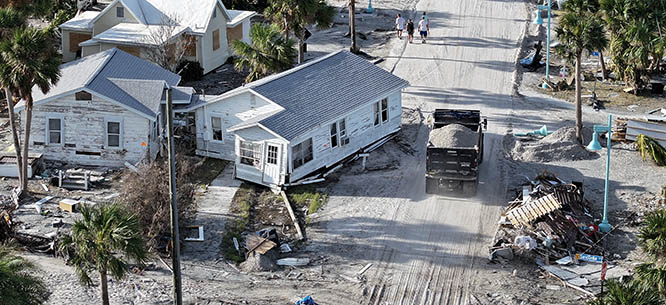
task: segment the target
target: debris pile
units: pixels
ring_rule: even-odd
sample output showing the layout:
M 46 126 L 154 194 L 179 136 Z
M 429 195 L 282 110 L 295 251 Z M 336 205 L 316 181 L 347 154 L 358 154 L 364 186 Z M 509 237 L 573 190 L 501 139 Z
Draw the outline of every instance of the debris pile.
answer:
M 512 159 L 530 162 L 542 162 L 563 161 L 586 160 L 598 155 L 588 151 L 576 140 L 576 131 L 574 127 L 563 127 L 553 133 L 542 138 L 536 141 L 515 141 L 511 150 Z
M 583 195 L 583 185 L 579 182 L 566 183 L 549 172 L 545 171 L 528 185 L 523 186 L 523 191 L 515 200 L 511 201 L 500 219 L 500 228 L 495 239 L 490 256 L 491 260 L 501 257 L 509 259 L 515 254 L 543 259 L 547 262 L 580 253 L 592 254 L 599 254 L 603 251 L 597 244 L 599 239 L 598 228 L 593 222 L 594 220 L 587 207 Z
M 434 129 L 430 133 L 429 138 L 429 142 L 436 147 L 457 148 L 466 148 L 473 147 L 478 144 L 478 134 L 465 126 L 458 124 L 450 124 L 448 125 Z

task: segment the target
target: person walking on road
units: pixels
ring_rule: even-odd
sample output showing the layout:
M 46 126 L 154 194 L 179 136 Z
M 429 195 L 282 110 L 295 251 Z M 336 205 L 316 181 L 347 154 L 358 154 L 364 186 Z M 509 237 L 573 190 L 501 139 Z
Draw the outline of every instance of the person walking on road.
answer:
M 397 31 L 397 35 L 400 40 L 402 37 L 402 33 L 405 28 L 406 21 L 405 20 L 402 16 L 401 18 L 401 14 L 397 14 L 397 17 L 395 23 Z
M 408 42 L 411 43 L 413 42 L 413 37 L 415 29 L 415 26 L 412 20 L 413 19 L 408 19 L 407 25 L 406 28 L 408 36 Z
M 426 39 L 428 35 L 429 27 L 427 22 L 425 18 L 427 17 L 425 16 L 423 16 L 419 22 L 418 25 L 418 27 L 422 41 L 422 43 L 426 43 Z

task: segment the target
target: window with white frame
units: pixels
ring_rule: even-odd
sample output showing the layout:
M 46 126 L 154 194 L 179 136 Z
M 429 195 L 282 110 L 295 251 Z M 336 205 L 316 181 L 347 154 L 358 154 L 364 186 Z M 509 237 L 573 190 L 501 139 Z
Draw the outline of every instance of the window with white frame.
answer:
M 63 143 L 63 117 L 47 117 L 47 144 L 55 144 L 59 145 Z
M 312 138 L 310 138 L 292 147 L 292 156 L 293 168 L 295 169 L 305 164 L 313 159 L 313 145 Z
M 222 118 L 218 117 L 211 117 L 212 135 L 212 139 L 215 141 L 223 141 Z
M 278 150 L 279 150 L 278 146 L 272 145 L 268 145 L 267 148 L 267 156 L 266 160 L 267 164 L 277 165 L 278 155 Z
M 106 123 L 106 147 L 111 148 L 120 148 L 122 139 L 122 125 L 120 121 L 116 121 L 108 120 Z
M 259 143 L 255 143 L 247 141 L 240 141 L 240 160 L 241 164 L 249 165 L 261 169 L 262 148 L 262 144 Z
M 381 124 L 386 123 L 389 119 L 388 99 L 386 98 L 385 98 L 380 101 L 376 102 L 373 105 L 374 121 L 374 126 L 377 126 Z
M 344 118 L 330 125 L 330 144 L 332 149 L 339 146 L 343 146 L 349 144 L 349 139 L 347 135 L 346 128 L 346 120 Z
M 117 7 L 116 8 L 116 14 L 118 18 L 124 18 L 124 7 L 119 6 Z

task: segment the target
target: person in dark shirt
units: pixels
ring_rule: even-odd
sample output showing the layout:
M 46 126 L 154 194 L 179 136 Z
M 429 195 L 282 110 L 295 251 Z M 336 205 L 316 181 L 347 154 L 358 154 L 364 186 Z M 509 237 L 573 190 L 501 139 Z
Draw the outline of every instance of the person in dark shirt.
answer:
M 413 36 L 415 28 L 414 24 L 412 20 L 413 19 L 409 19 L 406 26 L 408 35 L 408 39 L 409 43 L 412 43 L 413 39 Z

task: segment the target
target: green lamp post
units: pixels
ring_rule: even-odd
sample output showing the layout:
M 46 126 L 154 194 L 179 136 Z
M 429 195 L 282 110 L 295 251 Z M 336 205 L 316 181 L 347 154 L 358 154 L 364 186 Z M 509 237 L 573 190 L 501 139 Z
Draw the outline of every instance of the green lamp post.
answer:
M 374 8 L 372 6 L 372 0 L 369 0 L 369 4 L 367 10 L 366 8 L 366 13 L 371 14 L 374 12 Z
M 536 16 L 533 24 L 541 25 L 543 24 L 543 20 L 541 16 L 541 10 L 546 10 L 547 8 L 548 13 L 547 30 L 547 34 L 546 57 L 546 81 L 542 85 L 543 88 L 548 88 L 549 74 L 550 47 L 551 41 L 551 0 L 548 0 L 548 5 L 538 5 L 537 7 Z
M 606 233 L 611 230 L 611 226 L 608 221 L 607 216 L 608 203 L 609 183 L 610 164 L 611 150 L 611 140 L 612 114 L 609 114 L 608 119 L 608 126 L 600 125 L 594 125 L 593 129 L 594 131 L 593 136 L 591 141 L 587 147 L 588 150 L 593 151 L 600 151 L 602 148 L 598 140 L 598 132 L 607 132 L 606 139 L 607 137 L 607 149 L 606 172 L 605 183 L 604 202 L 603 219 L 601 223 L 599 224 L 599 228 L 602 232 Z

